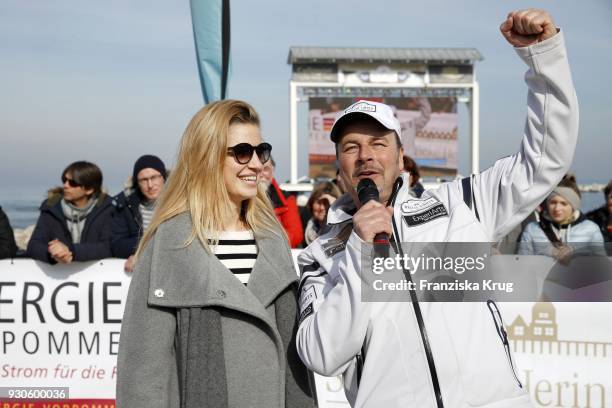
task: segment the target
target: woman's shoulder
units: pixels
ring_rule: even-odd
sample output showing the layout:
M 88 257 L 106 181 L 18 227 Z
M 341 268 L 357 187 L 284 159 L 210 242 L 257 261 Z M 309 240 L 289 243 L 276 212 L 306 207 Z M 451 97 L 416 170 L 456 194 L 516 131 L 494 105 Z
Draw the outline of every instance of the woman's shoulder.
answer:
M 192 220 L 190 215 L 188 212 L 184 212 L 177 215 L 162 222 L 158 227 L 154 235 L 160 236 L 164 239 L 184 238 L 187 231 L 191 234 L 192 228 Z
M 599 227 L 596 223 L 591 220 L 585 218 L 578 225 L 580 228 L 586 231 L 600 231 Z
M 286 238 L 275 232 L 269 231 L 263 232 L 259 231 L 255 231 L 255 239 L 259 250 L 263 252 L 265 257 L 269 258 L 274 261 L 274 264 L 278 264 L 280 266 L 280 270 L 285 270 L 285 267 L 294 264 L 290 246 Z
M 166 250 L 176 250 L 184 247 L 191 234 L 192 229 L 191 218 L 187 213 L 182 213 L 162 222 L 149 237 L 142 250 L 142 257 L 156 257 L 160 251 L 167 252 Z
M 525 227 L 523 232 L 525 233 L 533 234 L 533 233 L 542 231 L 542 229 L 539 223 L 535 221 L 530 221 Z

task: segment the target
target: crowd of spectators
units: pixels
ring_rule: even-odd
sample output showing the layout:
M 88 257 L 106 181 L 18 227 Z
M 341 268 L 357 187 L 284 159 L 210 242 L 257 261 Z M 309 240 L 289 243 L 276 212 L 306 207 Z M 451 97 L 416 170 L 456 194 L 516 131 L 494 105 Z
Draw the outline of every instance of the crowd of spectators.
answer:
M 144 155 L 137 159 L 125 189 L 114 197 L 109 197 L 102 189 L 103 174 L 94 163 L 83 161 L 72 162 L 61 174 L 62 185 L 49 190 L 47 199 L 41 204 L 39 217 L 25 252 L 21 255 L 52 264 L 94 260 L 113 257 L 126 259 L 124 266 L 126 272 L 134 271 L 135 253 L 141 237 L 153 217 L 156 201 L 162 192 L 169 173 L 161 159 L 153 155 Z M 496 245 L 501 254 L 544 255 L 566 260 L 573 255 L 612 255 L 612 179 L 604 189 L 604 205 L 585 214 L 581 209 L 581 195 L 574 175 L 567 175 L 533 213 Z M 315 184 L 305 204 L 299 207 L 297 194 L 281 190 L 274 176 L 275 163 L 272 158 L 265 165 L 261 175 L 261 182 L 268 193 L 268 197 L 278 219 L 284 228 L 291 248 L 304 248 L 325 231 L 327 212 L 336 199 L 345 192 L 338 178 Z M 0 206 L 0 259 L 12 258 L 20 255 L 9 220 Z M 424 191 L 418 166 L 410 157 L 404 156 L 404 170 L 410 174 L 411 195 L 419 199 Z

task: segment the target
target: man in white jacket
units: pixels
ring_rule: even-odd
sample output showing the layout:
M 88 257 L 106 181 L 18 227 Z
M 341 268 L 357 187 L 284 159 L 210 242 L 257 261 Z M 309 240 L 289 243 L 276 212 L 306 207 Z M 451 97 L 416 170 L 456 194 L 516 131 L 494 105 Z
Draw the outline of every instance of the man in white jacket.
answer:
M 361 101 L 341 112 L 331 132 L 340 165 L 340 176 L 351 191 L 334 203 L 328 215 L 329 230 L 312 243 L 298 258 L 301 273 L 300 290 L 300 324 L 297 334 L 297 349 L 304 363 L 312 370 L 326 376 L 343 375 L 346 396 L 353 407 L 391 408 L 396 407 L 531 407 L 526 391 L 516 375 L 511 352 L 498 308 L 493 301 L 471 303 L 419 302 L 412 291 L 406 302 L 366 302 L 362 300 L 363 277 L 361 267 L 365 244 L 372 243 L 378 233 L 387 233 L 394 242 L 496 242 L 524 219 L 549 193 L 567 171 L 571 163 L 578 133 L 578 107 L 562 36 L 545 10 L 529 9 L 510 13 L 499 29 L 527 65 L 528 111 L 522 143 L 518 153 L 499 160 L 490 168 L 470 178 L 445 184 L 436 190 L 426 191 L 419 200 L 409 195 L 408 175 L 402 175 L 401 127 L 389 107 L 375 102 Z M 355 189 L 360 179 L 371 178 L 380 192 L 380 202 L 370 201 L 361 206 Z M 398 189 L 397 177 L 402 177 L 403 185 Z

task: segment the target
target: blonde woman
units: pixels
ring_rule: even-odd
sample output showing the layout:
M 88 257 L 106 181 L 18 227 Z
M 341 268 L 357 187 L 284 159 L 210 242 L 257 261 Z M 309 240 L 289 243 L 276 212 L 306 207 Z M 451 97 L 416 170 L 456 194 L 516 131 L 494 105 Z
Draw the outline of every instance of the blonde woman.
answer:
M 263 165 L 270 158 L 271 146 L 262 142 L 258 115 L 250 105 L 239 101 L 226 100 L 207 105 L 192 118 L 183 136 L 175 169 L 169 178 L 150 225 L 142 240 L 124 314 L 118 360 L 117 407 L 313 407 L 306 370 L 297 356 L 293 336 L 297 322 L 296 275 L 286 237 L 274 214 L 264 190 L 257 185 Z

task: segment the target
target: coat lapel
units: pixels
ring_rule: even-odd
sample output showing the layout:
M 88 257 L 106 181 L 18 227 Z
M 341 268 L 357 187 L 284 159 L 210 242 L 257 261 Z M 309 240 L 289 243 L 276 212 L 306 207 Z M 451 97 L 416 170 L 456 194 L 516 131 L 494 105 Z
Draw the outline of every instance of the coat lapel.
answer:
M 266 308 L 289 286 L 294 282 L 297 282 L 297 273 L 293 261 L 290 256 L 286 243 L 279 237 L 260 234 L 256 234 L 256 240 L 258 247 L 258 256 L 249 279 L 248 290 L 254 294 Z
M 257 235 L 258 254 L 247 288 L 213 255 L 208 254 L 197 239 L 187 246 L 183 245 L 191 230 L 190 218 L 187 214 L 177 216 L 158 229 L 152 243 L 154 247 L 149 260 L 144 257 L 139 262 L 150 262 L 151 275 L 148 298 L 148 304 L 165 307 L 195 307 L 218 306 L 236 310 L 253 315 L 271 323 L 271 315 L 266 310 L 284 289 L 297 279 L 293 263 L 281 238 Z

